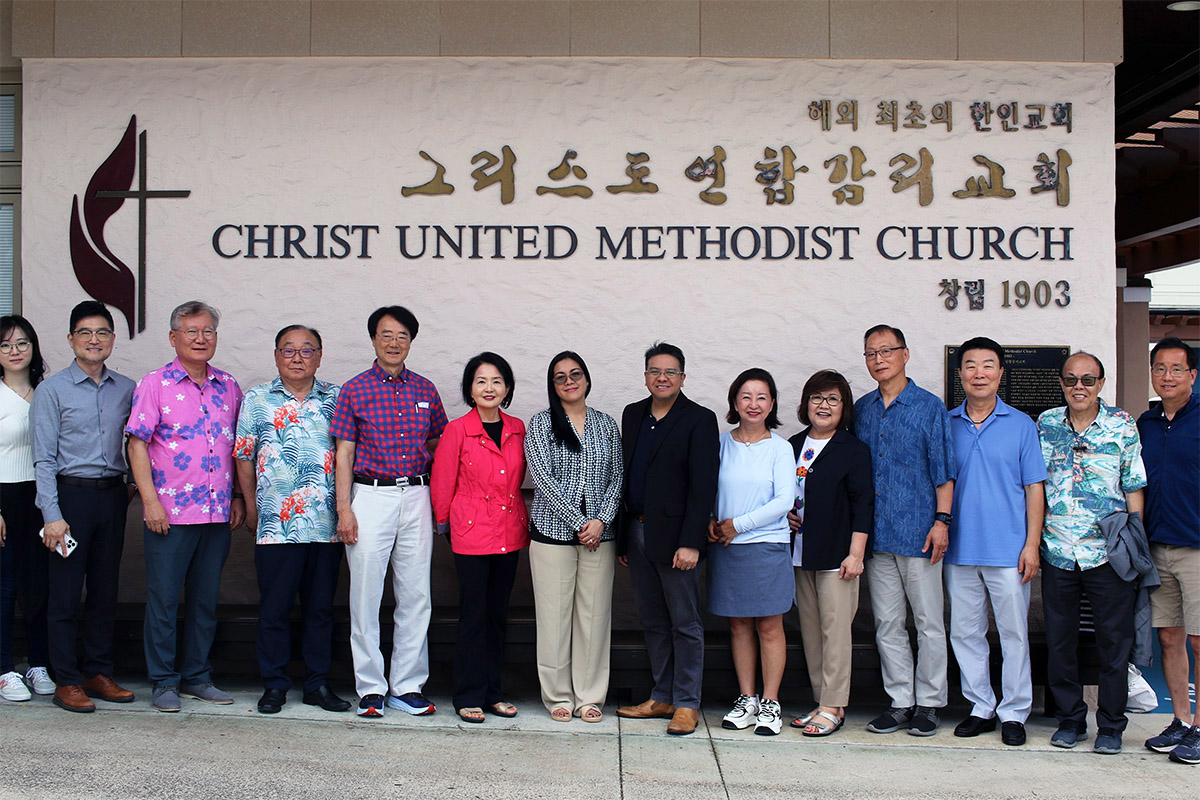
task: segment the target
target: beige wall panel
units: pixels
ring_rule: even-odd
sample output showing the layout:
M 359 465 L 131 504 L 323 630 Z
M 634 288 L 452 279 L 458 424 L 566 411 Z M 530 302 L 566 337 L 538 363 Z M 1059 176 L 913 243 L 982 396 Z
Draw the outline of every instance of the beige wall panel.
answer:
M 312 0 L 312 56 L 359 56 L 392 56 L 435 55 L 439 54 L 439 30 L 440 18 L 439 3 L 434 0 Z
M 954 0 L 832 0 L 830 4 L 830 58 L 957 59 L 957 6 Z
M 570 51 L 570 32 L 571 4 L 565 0 L 456 0 L 441 3 L 441 56 L 539 56 L 568 55 Z
M 702 0 L 700 8 L 701 55 L 707 57 L 762 57 L 829 58 L 829 0 Z
M 13 5 L 11 36 L 13 56 L 18 58 L 37 57 L 50 57 L 54 55 L 54 3 L 50 0 L 14 0 Z
M 1084 57 L 1083 38 L 1083 0 L 961 0 L 958 6 L 959 58 L 964 60 L 1045 61 L 1082 61 Z
M 1084 0 L 1083 14 L 1084 36 L 1084 60 L 1091 62 L 1120 63 L 1123 61 L 1123 21 L 1121 0 Z
M 617 0 L 575 0 L 571 4 L 571 56 L 700 56 L 700 3 L 683 0 L 660 2 Z
M 183 23 L 182 50 L 184 56 L 233 56 L 310 55 L 310 3 L 293 0 L 184 0 L 182 17 Z
M 179 56 L 181 52 L 181 2 L 133 0 L 59 0 L 54 5 L 54 53 L 56 57 L 164 57 Z
M 12 31 L 13 5 L 12 0 L 0 0 L 0 68 L 20 66 L 20 60 L 12 55 Z

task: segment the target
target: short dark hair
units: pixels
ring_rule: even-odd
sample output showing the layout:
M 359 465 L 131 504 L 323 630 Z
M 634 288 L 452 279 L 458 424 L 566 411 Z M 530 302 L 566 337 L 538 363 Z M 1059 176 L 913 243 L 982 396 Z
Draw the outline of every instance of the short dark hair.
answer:
M 549 410 L 551 414 L 552 432 L 556 441 L 574 452 L 581 452 L 582 445 L 568 419 L 555 389 L 554 374 L 556 365 L 564 360 L 570 359 L 577 362 L 587 381 L 585 397 L 590 393 L 592 385 L 588 368 L 583 358 L 573 351 L 562 351 L 551 359 L 547 372 L 547 383 Z
M 898 341 L 901 347 L 907 347 L 906 340 L 903 332 L 898 328 L 884 324 L 879 324 L 868 329 L 863 336 L 864 345 L 871 336 L 880 333 L 892 333 Z
M 1077 356 L 1085 356 L 1090 358 L 1096 363 L 1099 373 L 1098 378 L 1103 379 L 1105 375 L 1103 364 L 1098 357 L 1091 353 L 1082 350 L 1078 350 L 1071 353 L 1064 358 L 1060 366 L 1060 377 L 1062 377 L 1065 371 L 1065 366 L 1068 361 Z
M 658 341 L 645 351 L 644 358 L 644 363 L 647 368 L 651 358 L 662 355 L 672 356 L 679 362 L 679 368 L 681 373 L 685 372 L 685 360 L 683 352 L 679 347 L 666 342 Z
M 28 339 L 30 343 L 29 368 L 29 375 L 31 386 L 36 387 L 44 377 L 47 369 L 36 332 L 30 322 L 21 315 L 8 315 L 0 317 L 0 340 L 6 339 L 14 329 L 19 329 Z M 0 368 L 0 379 L 4 373 L 2 365 Z
M 1150 356 L 1150 364 L 1153 365 L 1156 358 L 1159 353 L 1164 350 L 1179 349 L 1185 352 L 1188 369 L 1192 371 L 1197 370 L 1197 355 L 1195 350 L 1178 337 L 1166 337 L 1158 342 L 1151 351 Z
M 468 361 L 463 371 L 461 391 L 464 402 L 472 408 L 476 406 L 471 390 L 478 367 L 486 364 L 493 366 L 499 371 L 507 389 L 507 394 L 500 404 L 504 408 L 508 408 L 513 397 L 515 382 L 512 369 L 508 362 L 502 357 L 492 352 L 485 351 L 475 356 Z
M 287 334 L 297 330 L 302 330 L 311 334 L 316 341 L 318 349 L 323 347 L 321 336 L 317 329 L 301 324 L 293 324 L 283 328 L 276 334 L 274 342 L 275 347 L 279 347 L 280 343 Z
M 842 413 L 839 425 L 842 429 L 853 431 L 854 413 L 854 398 L 849 383 L 841 373 L 833 370 L 820 370 L 812 375 L 805 384 L 803 388 L 801 401 L 797 411 L 799 421 L 807 426 L 812 425 L 808 412 L 809 399 L 814 395 L 832 389 L 836 389 L 842 398 Z
M 778 395 L 775 381 L 772 376 L 767 370 L 760 368 L 749 368 L 738 375 L 730 386 L 728 394 L 728 411 L 726 415 L 726 421 L 732 424 L 737 424 L 740 420 L 740 416 L 736 410 L 736 398 L 743 386 L 750 381 L 761 381 L 767 385 L 772 402 L 772 407 L 764 423 L 769 430 L 779 427 L 781 423 L 778 417 Z
M 964 342 L 958 350 L 957 359 L 957 366 L 961 370 L 963 358 L 966 352 L 970 350 L 985 350 L 993 352 L 997 356 L 998 364 L 1002 369 L 1005 365 L 1005 354 L 1003 348 L 998 343 L 991 339 L 986 337 L 974 337 Z
M 375 310 L 370 316 L 367 323 L 367 328 L 371 338 L 375 337 L 379 323 L 385 316 L 391 317 L 404 326 L 408 331 L 412 340 L 417 337 L 419 324 L 415 315 L 403 306 L 394 305 L 381 307 Z
M 97 316 L 104 318 L 110 328 L 116 327 L 111 313 L 104 304 L 94 300 L 88 300 L 78 304 L 71 310 L 69 326 L 69 333 L 73 333 L 79 321 L 88 317 Z

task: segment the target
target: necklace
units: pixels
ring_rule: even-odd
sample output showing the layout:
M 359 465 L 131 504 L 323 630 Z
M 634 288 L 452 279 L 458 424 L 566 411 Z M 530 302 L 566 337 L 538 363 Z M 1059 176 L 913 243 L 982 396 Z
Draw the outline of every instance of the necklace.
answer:
M 6 382 L 4 383 L 24 400 L 28 400 L 35 387 L 31 386 L 23 392 L 19 391 L 14 387 Z
M 736 441 L 743 444 L 748 447 L 752 444 L 763 440 L 770 435 L 770 431 L 768 430 L 762 435 L 752 441 L 743 439 L 739 434 L 740 428 L 731 432 L 731 437 Z

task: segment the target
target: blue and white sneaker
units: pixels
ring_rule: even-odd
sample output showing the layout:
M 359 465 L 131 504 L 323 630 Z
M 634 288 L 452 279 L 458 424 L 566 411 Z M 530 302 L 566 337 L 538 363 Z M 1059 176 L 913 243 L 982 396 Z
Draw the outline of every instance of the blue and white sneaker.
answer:
M 384 697 L 379 694 L 370 694 L 361 698 L 357 711 L 357 715 L 361 717 L 372 718 L 382 718 L 384 715 Z
M 409 692 L 397 697 L 389 695 L 386 702 L 387 707 L 403 711 L 414 716 L 421 716 L 433 714 L 436 710 L 434 704 L 419 692 Z
M 1170 761 L 1192 765 L 1200 764 L 1200 726 L 1193 726 L 1188 728 L 1181 741 L 1169 754 Z

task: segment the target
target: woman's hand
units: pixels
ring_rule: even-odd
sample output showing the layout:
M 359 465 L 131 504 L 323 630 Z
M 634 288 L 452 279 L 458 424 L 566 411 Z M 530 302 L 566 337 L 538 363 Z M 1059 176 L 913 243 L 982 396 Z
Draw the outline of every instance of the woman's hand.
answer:
M 597 550 L 601 542 L 601 537 L 604 531 L 604 523 L 597 519 L 592 519 L 587 521 L 579 534 L 579 540 L 582 545 L 592 552 Z
M 728 546 L 738 534 L 734 527 L 732 519 L 727 519 L 719 522 L 716 526 L 717 541 L 720 541 L 724 546 Z
M 843 561 L 840 566 L 839 573 L 840 579 L 848 581 L 858 577 L 864 572 L 864 561 L 861 556 L 857 556 L 851 553 Z
M 789 511 L 786 516 L 790 530 L 793 534 L 801 532 L 802 521 L 800 517 L 793 511 Z
M 708 530 L 707 541 L 710 543 L 716 543 L 719 539 L 716 529 L 718 522 L 714 517 L 710 517 L 708 524 Z

